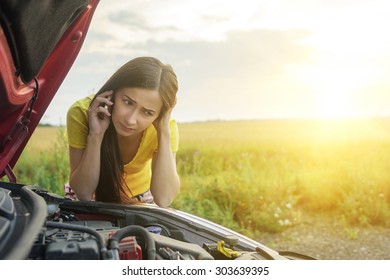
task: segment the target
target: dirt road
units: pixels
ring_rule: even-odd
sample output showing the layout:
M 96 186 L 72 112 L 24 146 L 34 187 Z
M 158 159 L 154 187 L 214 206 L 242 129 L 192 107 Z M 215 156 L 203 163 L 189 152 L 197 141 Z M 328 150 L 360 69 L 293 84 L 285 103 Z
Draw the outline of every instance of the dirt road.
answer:
M 295 251 L 322 260 L 390 260 L 390 228 L 385 228 L 377 226 L 359 227 L 346 226 L 337 221 L 333 221 L 329 218 L 326 219 L 322 218 L 315 219 L 311 218 L 296 226 L 291 227 L 280 233 L 276 234 L 264 233 L 257 237 L 256 240 L 278 251 Z

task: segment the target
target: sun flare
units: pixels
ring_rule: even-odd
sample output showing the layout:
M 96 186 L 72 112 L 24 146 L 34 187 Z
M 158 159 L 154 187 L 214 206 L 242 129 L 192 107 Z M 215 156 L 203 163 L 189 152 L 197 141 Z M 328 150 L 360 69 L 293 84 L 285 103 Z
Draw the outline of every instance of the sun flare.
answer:
M 356 113 L 353 107 L 352 101 L 352 97 L 356 89 L 355 88 L 356 84 L 351 81 L 354 80 L 342 73 L 337 73 L 338 71 L 326 71 L 319 71 L 321 77 L 314 86 L 317 92 L 318 96 L 318 117 L 327 119 L 344 118 L 353 117 Z
M 314 95 L 313 112 L 312 118 L 331 119 L 364 117 L 364 113 L 359 106 L 359 98 L 361 98 L 361 94 L 367 90 L 375 81 L 375 77 L 379 74 L 369 67 L 356 67 L 336 62 L 331 56 L 327 60 L 323 58 L 316 63 L 310 64 L 300 69 L 297 76 L 301 82 L 305 84 L 306 88 Z

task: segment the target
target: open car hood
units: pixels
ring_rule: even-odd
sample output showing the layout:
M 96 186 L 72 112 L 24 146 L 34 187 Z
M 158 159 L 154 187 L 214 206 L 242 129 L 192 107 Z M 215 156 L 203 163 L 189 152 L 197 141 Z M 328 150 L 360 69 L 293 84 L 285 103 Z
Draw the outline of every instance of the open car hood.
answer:
M 12 170 L 25 146 L 71 67 L 84 41 L 92 17 L 99 0 L 69 0 L 65 1 L 47 0 L 42 1 L 10 0 L 1 0 L 0 5 L 0 117 L 1 122 L 0 129 L 0 177 L 7 175 L 11 182 L 17 181 Z

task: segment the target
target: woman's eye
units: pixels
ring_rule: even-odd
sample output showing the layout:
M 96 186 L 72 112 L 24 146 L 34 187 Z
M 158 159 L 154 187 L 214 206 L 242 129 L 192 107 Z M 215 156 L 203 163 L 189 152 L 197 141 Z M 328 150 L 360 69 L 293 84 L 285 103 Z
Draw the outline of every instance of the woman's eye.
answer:
M 153 112 L 149 111 L 145 111 L 145 114 L 148 116 L 153 116 Z
M 130 100 L 126 99 L 122 101 L 125 102 L 123 103 L 127 105 L 131 105 L 134 103 Z

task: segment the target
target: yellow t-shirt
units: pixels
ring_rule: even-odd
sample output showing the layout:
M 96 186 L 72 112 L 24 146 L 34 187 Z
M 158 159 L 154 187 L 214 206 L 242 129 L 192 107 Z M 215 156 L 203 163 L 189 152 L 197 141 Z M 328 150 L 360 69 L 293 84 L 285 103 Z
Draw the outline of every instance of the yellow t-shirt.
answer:
M 153 155 L 158 149 L 157 133 L 153 125 L 151 125 L 145 129 L 137 152 L 132 161 L 124 165 L 125 176 L 125 180 L 129 190 L 127 193 L 130 198 L 132 193 L 135 196 L 143 193 L 150 189 L 152 171 L 151 168 L 151 163 Z M 74 148 L 83 149 L 86 147 L 88 132 L 88 119 L 87 110 L 93 98 L 93 95 L 76 101 L 70 108 L 67 114 L 67 139 L 70 146 Z M 170 120 L 171 146 L 172 152 L 177 152 L 178 150 L 179 139 L 178 126 L 175 120 Z

